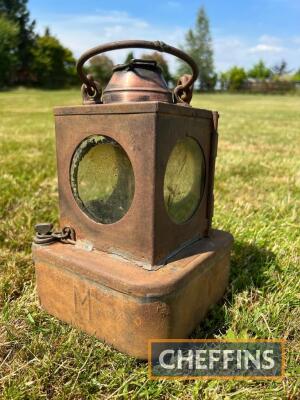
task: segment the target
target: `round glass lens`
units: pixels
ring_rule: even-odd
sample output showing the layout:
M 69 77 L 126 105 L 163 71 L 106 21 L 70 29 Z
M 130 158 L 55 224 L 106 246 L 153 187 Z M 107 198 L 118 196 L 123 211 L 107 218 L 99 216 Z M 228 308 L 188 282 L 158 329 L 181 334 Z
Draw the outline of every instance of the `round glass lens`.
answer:
M 133 169 L 130 161 L 124 149 L 116 142 L 112 139 L 104 136 L 95 135 L 87 138 L 79 145 L 74 154 L 71 165 L 70 174 L 72 191 L 75 199 L 80 208 L 91 218 L 97 222 L 105 224 L 111 224 L 121 219 L 128 211 L 133 200 L 135 184 Z
M 194 214 L 200 203 L 203 194 L 205 183 L 205 164 L 203 152 L 200 146 L 196 140 L 187 136 L 185 139 L 178 141 L 172 151 L 167 164 L 164 180 L 164 200 L 166 209 L 171 220 L 179 224 L 187 221 Z

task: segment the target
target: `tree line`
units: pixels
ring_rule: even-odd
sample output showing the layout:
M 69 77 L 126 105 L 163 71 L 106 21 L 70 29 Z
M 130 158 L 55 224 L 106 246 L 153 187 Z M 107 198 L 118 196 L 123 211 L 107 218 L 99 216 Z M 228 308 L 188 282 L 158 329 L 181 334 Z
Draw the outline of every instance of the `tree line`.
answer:
M 51 35 L 49 29 L 46 29 L 43 35 L 38 35 L 35 31 L 35 21 L 31 20 L 27 5 L 27 0 L 0 0 L 0 87 L 6 87 L 14 85 L 34 85 L 42 87 L 51 87 L 56 88 L 73 84 L 77 81 L 75 66 L 75 60 L 71 51 L 63 46 L 58 39 Z
M 213 56 L 213 47 L 208 18 L 203 7 L 201 7 L 197 15 L 196 21 L 194 29 L 189 29 L 186 35 L 183 49 L 194 58 L 198 65 L 200 73 L 199 72 L 198 86 L 200 90 L 213 90 L 217 87 L 221 90 L 227 90 L 231 91 L 246 90 L 251 88 L 251 83 L 266 83 L 260 88 L 266 88 L 267 83 L 271 89 L 272 83 L 278 84 L 274 86 L 280 89 L 279 83 L 285 83 L 293 81 L 300 81 L 300 69 L 293 74 L 288 68 L 287 61 L 283 60 L 271 68 L 267 66 L 263 60 L 260 60 L 248 70 L 242 67 L 237 66 L 233 66 L 229 69 L 219 74 L 215 72 Z M 179 71 L 181 73 L 189 73 L 183 64 Z M 294 86 L 284 84 L 283 88 L 291 88 Z
M 22 85 L 53 88 L 59 88 L 74 85 L 79 83 L 76 71 L 76 61 L 71 51 L 62 45 L 58 39 L 47 28 L 42 36 L 35 31 L 36 21 L 31 20 L 29 11 L 27 7 L 28 0 L 0 0 L 0 89 L 16 85 Z M 227 71 L 217 74 L 215 71 L 213 55 L 213 47 L 208 18 L 203 7 L 198 12 L 194 28 L 188 30 L 182 49 L 194 58 L 199 68 L 199 77 L 196 88 L 208 91 L 213 90 L 217 87 L 222 90 L 228 90 L 233 91 L 245 88 L 245 83 L 250 79 L 264 81 L 278 81 L 287 79 L 300 81 L 300 70 L 293 74 L 287 69 L 287 63 L 283 61 L 272 68 L 267 67 L 261 59 L 248 71 L 241 67 L 234 66 Z M 87 73 L 92 73 L 102 86 L 107 83 L 112 73 L 113 62 L 106 54 L 92 58 L 87 68 Z M 181 62 L 175 74 L 171 74 L 166 60 L 161 53 L 155 52 L 141 55 L 140 59 L 155 59 L 161 67 L 167 84 L 175 84 L 179 76 L 185 73 L 190 73 L 188 66 Z M 124 62 L 128 62 L 134 58 L 134 52 L 129 52 Z

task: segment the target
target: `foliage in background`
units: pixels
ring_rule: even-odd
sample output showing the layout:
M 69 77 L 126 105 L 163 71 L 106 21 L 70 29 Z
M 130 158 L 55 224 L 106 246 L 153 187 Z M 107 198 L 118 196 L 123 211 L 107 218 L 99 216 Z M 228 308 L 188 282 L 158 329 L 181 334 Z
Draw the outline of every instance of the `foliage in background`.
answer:
M 266 66 L 263 60 L 259 60 L 259 62 L 257 63 L 248 71 L 247 76 L 251 78 L 261 80 L 265 80 L 271 77 L 272 75 L 272 70 Z
M 30 21 L 30 14 L 27 8 L 28 0 L 0 0 L 0 15 L 5 17 L 18 26 L 18 38 L 16 43 L 14 43 L 15 47 L 14 51 L 17 57 L 17 69 L 14 78 L 14 83 L 19 84 L 27 84 L 31 82 L 32 75 L 31 72 L 31 67 L 33 59 L 32 51 L 36 40 L 36 35 L 34 31 L 35 25 L 35 21 Z
M 173 78 L 169 70 L 168 64 L 166 60 L 161 53 L 155 51 L 155 52 L 150 53 L 142 54 L 141 59 L 148 60 L 152 60 L 156 61 L 159 66 L 161 67 L 162 71 L 162 73 L 167 84 L 173 81 Z
M 216 76 L 214 72 L 213 51 L 211 34 L 210 33 L 209 20 L 203 7 L 201 7 L 197 15 L 196 24 L 194 29 L 189 29 L 186 35 L 183 50 L 189 54 L 194 59 L 198 66 L 199 70 L 199 86 L 200 90 L 213 90 L 216 82 Z M 181 63 L 178 73 L 179 76 L 187 73 L 191 73 L 190 69 L 185 63 Z
M 108 56 L 102 54 L 94 57 L 90 60 L 88 69 L 88 73 L 92 74 L 95 80 L 99 82 L 101 87 L 102 87 L 106 86 L 112 74 L 113 62 Z
M 221 89 L 223 90 L 236 91 L 242 89 L 243 85 L 246 81 L 247 75 L 244 69 L 240 67 L 236 66 L 234 66 L 226 72 L 221 74 L 220 77 Z
M 129 63 L 131 60 L 135 58 L 134 55 L 133 51 L 132 51 L 128 52 L 128 53 L 125 58 L 124 63 L 125 64 Z
M 287 66 L 287 62 L 284 60 L 281 61 L 281 62 L 273 66 L 275 67 L 271 68 L 275 78 L 276 77 L 279 78 L 284 76 L 285 75 L 289 74 L 291 71 L 292 70 L 288 70 Z
M 293 80 L 298 81 L 300 82 L 300 67 L 299 70 L 296 71 L 292 77 Z
M 34 57 L 32 67 L 33 79 L 35 83 L 42 87 L 53 88 L 58 88 L 73 84 L 77 81 L 77 77 L 75 67 L 75 60 L 70 50 L 62 46 L 58 40 L 55 37 L 51 36 L 49 30 L 46 29 L 44 36 L 39 36 L 36 40 L 35 46 L 33 50 L 33 55 Z
M 13 80 L 13 78 L 18 66 L 18 60 L 16 52 L 16 47 L 18 40 L 19 29 L 17 25 L 9 20 L 5 16 L 0 16 L 0 87 L 4 87 L 9 85 Z
M 0 87 L 4 87 L 14 84 L 30 85 L 34 84 L 44 87 L 63 87 L 77 82 L 75 70 L 75 60 L 70 50 L 61 45 L 58 39 L 50 35 L 49 29 L 41 37 L 34 32 L 35 25 L 35 21 L 31 21 L 29 12 L 27 8 L 28 0 L 0 0 L 0 72 L 2 72 L 0 78 Z

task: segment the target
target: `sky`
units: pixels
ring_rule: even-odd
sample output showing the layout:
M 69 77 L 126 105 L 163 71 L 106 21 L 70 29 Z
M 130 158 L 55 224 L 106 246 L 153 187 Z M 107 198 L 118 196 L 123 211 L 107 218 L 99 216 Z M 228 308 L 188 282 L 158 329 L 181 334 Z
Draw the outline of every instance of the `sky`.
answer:
M 38 32 L 42 34 L 46 26 L 50 28 L 51 33 L 59 39 L 63 44 L 71 49 L 76 57 L 88 49 L 97 45 L 111 41 L 129 39 L 161 40 L 171 45 L 178 46 L 183 44 L 186 31 L 194 26 L 197 12 L 203 5 L 209 18 L 214 51 L 214 63 L 217 72 L 226 70 L 233 65 L 243 66 L 247 69 L 260 59 L 264 60 L 270 67 L 284 59 L 288 62 L 289 68 L 295 70 L 300 68 L 300 0 L 143 0 L 88 0 L 51 0 L 46 1 L 36 0 L 29 0 L 28 4 L 32 19 L 36 19 Z M 108 54 L 115 63 L 123 62 L 126 54 L 126 49 Z M 173 57 L 167 56 L 172 71 L 174 71 L 177 65 Z M 141 52 L 135 51 L 135 57 L 139 56 Z

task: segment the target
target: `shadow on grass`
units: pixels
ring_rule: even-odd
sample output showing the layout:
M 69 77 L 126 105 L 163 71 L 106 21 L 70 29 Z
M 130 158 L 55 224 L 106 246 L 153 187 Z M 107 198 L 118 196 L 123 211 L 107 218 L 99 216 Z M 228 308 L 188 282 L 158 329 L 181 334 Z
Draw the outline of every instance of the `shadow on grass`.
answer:
M 262 289 L 268 282 L 267 272 L 271 268 L 278 271 L 279 267 L 276 261 L 275 254 L 263 248 L 243 242 L 238 241 L 234 243 L 231 255 L 230 274 L 229 283 L 226 291 L 221 301 L 212 308 L 191 335 L 194 338 L 212 338 L 217 335 L 224 335 L 228 329 L 230 324 L 230 318 L 226 313 L 226 306 L 229 307 L 234 303 L 236 295 L 241 292 L 253 288 L 253 296 L 257 296 L 257 289 Z M 253 301 L 257 300 L 253 297 Z

